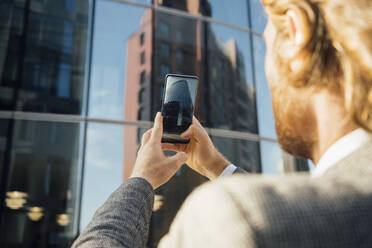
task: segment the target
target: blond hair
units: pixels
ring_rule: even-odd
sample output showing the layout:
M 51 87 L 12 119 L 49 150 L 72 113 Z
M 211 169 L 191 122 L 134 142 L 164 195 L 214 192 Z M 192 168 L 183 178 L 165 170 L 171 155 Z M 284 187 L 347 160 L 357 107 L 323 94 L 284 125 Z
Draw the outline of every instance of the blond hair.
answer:
M 372 132 L 372 0 L 262 0 L 267 12 L 278 32 L 274 44 L 274 59 L 285 80 L 294 87 L 323 87 L 340 89 L 345 99 L 345 107 L 353 121 L 368 131 Z M 295 74 L 291 72 L 289 62 L 285 60 L 280 48 L 282 41 L 288 39 L 290 35 L 285 27 L 286 20 L 285 15 L 290 7 L 296 7 L 307 13 L 312 32 L 312 37 L 305 48 L 308 52 L 308 60 L 299 73 Z

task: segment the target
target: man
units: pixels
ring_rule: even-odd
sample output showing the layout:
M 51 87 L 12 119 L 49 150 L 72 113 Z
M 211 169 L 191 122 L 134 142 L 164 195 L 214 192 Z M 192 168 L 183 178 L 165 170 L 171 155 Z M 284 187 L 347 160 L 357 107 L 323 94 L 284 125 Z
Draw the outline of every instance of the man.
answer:
M 313 175 L 293 175 L 274 178 L 242 174 L 205 184 L 190 195 L 177 215 L 168 233 L 160 242 L 159 247 L 372 247 L 372 140 L 371 136 L 372 120 L 372 1 L 365 0 L 263 0 L 269 20 L 264 35 L 267 46 L 266 71 L 270 86 L 279 142 L 283 149 L 295 155 L 312 159 L 317 166 Z M 144 134 L 132 177 L 119 188 L 97 212 L 92 221 L 75 243 L 73 247 L 144 247 L 146 243 L 154 195 L 153 190 L 167 181 L 183 163 L 211 179 L 217 178 L 222 174 L 231 174 L 234 168 L 214 147 L 207 134 L 196 119 L 182 137 L 192 139 L 189 145 L 161 144 L 162 128 L 162 118 L 158 113 L 153 129 Z M 174 157 L 165 157 L 161 149 L 168 149 L 179 151 Z

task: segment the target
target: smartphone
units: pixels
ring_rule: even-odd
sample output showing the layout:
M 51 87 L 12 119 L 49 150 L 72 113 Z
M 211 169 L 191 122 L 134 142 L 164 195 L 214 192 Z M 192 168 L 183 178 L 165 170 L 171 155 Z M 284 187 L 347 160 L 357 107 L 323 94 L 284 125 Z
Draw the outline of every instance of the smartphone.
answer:
M 181 134 L 188 129 L 192 122 L 199 79 L 195 76 L 171 74 L 166 74 L 162 108 L 163 124 L 163 132 L 162 143 L 173 143 L 188 144 L 190 140 L 181 138 L 180 135 Z

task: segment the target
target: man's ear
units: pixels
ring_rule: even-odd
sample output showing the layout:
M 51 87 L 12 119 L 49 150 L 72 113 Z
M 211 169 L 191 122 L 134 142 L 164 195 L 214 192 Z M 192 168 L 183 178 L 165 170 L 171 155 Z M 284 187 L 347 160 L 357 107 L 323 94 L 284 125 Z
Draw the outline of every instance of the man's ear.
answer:
M 303 50 L 310 40 L 312 33 L 310 24 L 309 19 L 306 12 L 300 8 L 296 7 L 291 7 L 286 13 L 286 28 L 290 36 L 290 43 L 293 50 L 290 52 L 291 60 L 291 69 L 296 72 L 302 65 L 303 60 L 305 55 Z
M 290 37 L 294 45 L 301 48 L 306 45 L 309 41 L 311 37 L 311 29 L 308 17 L 306 12 L 303 10 L 299 8 L 295 7 L 289 9 L 286 13 L 286 15 L 287 22 L 286 23 L 288 32 L 289 30 Z

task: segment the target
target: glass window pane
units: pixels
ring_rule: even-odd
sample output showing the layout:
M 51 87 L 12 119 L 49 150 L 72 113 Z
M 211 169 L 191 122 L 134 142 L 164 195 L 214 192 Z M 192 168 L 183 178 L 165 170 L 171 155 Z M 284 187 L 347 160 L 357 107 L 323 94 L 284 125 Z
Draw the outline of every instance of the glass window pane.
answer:
M 261 0 L 249 0 L 250 8 L 250 17 L 252 27 L 251 28 L 255 31 L 261 33 L 263 33 L 267 22 L 267 18 L 263 6 L 261 2 Z
M 95 32 L 92 79 L 90 99 L 90 115 L 103 118 L 134 120 L 138 120 L 140 108 L 143 120 L 153 120 L 156 112 L 160 111 L 164 78 L 167 73 L 183 73 L 189 75 L 197 75 L 200 80 L 199 94 L 195 113 L 203 124 L 208 127 L 219 128 L 257 133 L 257 126 L 250 40 L 250 33 L 215 24 L 211 24 L 193 19 L 182 17 L 123 4 L 119 4 L 106 1 L 98 1 Z M 137 101 L 140 89 L 146 89 L 141 102 Z M 143 34 L 147 37 L 142 45 L 138 42 Z M 145 53 L 146 60 L 141 65 L 140 56 Z M 146 76 L 146 82 L 141 85 L 140 80 Z M 123 36 L 127 38 L 124 43 L 120 40 Z M 180 37 L 177 33 L 185 34 Z M 130 14 L 132 18 L 126 18 Z
M 261 157 L 262 167 L 262 172 L 263 174 L 272 175 L 276 175 L 280 173 L 284 172 L 284 168 L 283 153 L 281 149 L 277 143 L 270 142 L 266 142 L 262 141 L 264 142 L 260 142 Z
M 272 111 L 271 95 L 266 78 L 265 69 L 265 57 L 266 49 L 265 44 L 262 37 L 254 35 L 253 37 L 254 57 L 254 61 L 256 84 L 257 102 L 257 106 L 259 129 L 259 134 L 262 136 L 268 137 L 276 139 L 275 122 Z
M 213 18 L 221 21 L 240 26 L 244 27 L 248 27 L 248 8 L 246 0 L 236 0 L 232 1 L 226 0 L 189 0 L 185 1 L 163 0 L 154 0 L 153 4 L 157 6 L 161 6 L 175 9 L 183 11 L 190 13 L 194 15 L 201 15 Z M 147 1 L 143 0 L 139 2 L 145 2 Z
M 3 3 L 0 9 L 0 109 L 5 110 L 12 110 L 14 107 L 14 88 L 19 78 L 19 65 L 20 49 L 22 39 L 20 38 L 23 32 L 24 12 L 23 8 L 18 8 L 13 5 Z
M 150 78 L 151 72 L 152 40 L 151 17 L 152 13 L 150 9 L 146 9 L 139 7 L 107 1 L 100 0 L 96 2 L 95 23 L 94 29 L 92 63 L 89 102 L 89 115 L 93 117 L 115 119 L 123 119 L 125 114 L 127 119 L 136 120 L 139 107 L 138 102 L 138 95 L 141 79 Z M 129 109 L 124 108 L 124 103 L 130 103 Z M 144 63 L 141 65 L 141 53 L 143 53 Z M 140 42 L 142 34 L 144 38 L 143 43 Z M 140 28 L 142 23 L 144 28 Z
M 3 174 L 4 164 L 6 147 L 7 145 L 7 136 L 8 136 L 10 120 L 4 119 L 0 119 L 0 178 L 2 178 Z
M 88 15 L 90 6 L 88 1 L 79 0 L 79 4 L 75 5 L 75 1 L 31 1 L 29 9 L 24 3 L 20 9 L 14 5 L 6 7 L 5 16 L 1 14 L 1 25 L 0 40 L 1 38 L 0 53 L 0 109 L 13 109 L 25 111 L 73 114 L 80 114 L 82 110 L 86 56 Z M 14 96 L 18 97 L 16 107 L 11 100 Z M 24 21 L 24 16 L 28 16 L 27 25 L 23 25 Z M 18 89 L 15 94 L 13 89 Z
M 170 55 L 170 46 L 166 43 L 161 43 L 160 46 L 161 44 L 160 48 L 160 52 L 161 56 L 166 57 L 164 58 L 168 58 Z
M 79 207 L 81 174 L 83 124 L 29 121 L 15 121 L 14 131 L 12 136 L 13 142 L 11 154 L 11 160 L 9 174 L 6 178 L 6 192 L 5 207 L 1 211 L 1 217 L 2 221 L 0 230 L 2 246 L 8 247 L 15 246 L 20 247 L 30 243 L 34 247 L 65 247 L 69 246 L 78 233 Z
M 205 1 L 201 0 L 195 0 L 192 2 L 199 2 L 202 7 L 204 4 L 204 2 L 209 3 L 211 11 L 210 10 L 210 15 L 212 18 L 236 25 L 248 28 L 248 11 L 247 0 L 209 0 Z M 206 14 L 208 17 L 207 13 Z
M 261 172 L 260 149 L 258 142 L 239 139 L 233 139 L 220 137 L 212 136 L 212 140 L 217 149 L 232 163 L 237 166 L 249 172 L 257 173 Z
M 155 32 L 153 65 L 152 96 L 160 96 L 161 87 L 164 83 L 164 77 L 166 73 L 181 73 L 198 76 L 200 81 L 198 97 L 195 112 L 203 126 L 251 132 L 256 133 L 257 129 L 252 67 L 252 59 L 249 33 L 229 28 L 225 26 L 203 22 L 159 12 L 155 12 Z M 161 98 L 153 97 L 151 104 L 145 104 L 145 108 L 149 108 L 150 115 L 148 120 L 152 119 L 155 114 L 161 107 Z M 171 45 L 171 54 L 169 59 L 165 59 L 157 51 L 165 41 Z M 165 37 L 156 32 L 160 24 L 168 21 L 172 36 Z M 179 41 L 177 31 L 187 34 L 183 36 L 184 40 Z M 183 64 L 176 62 L 182 59 Z
M 257 133 L 255 98 L 252 69 L 251 64 L 252 59 L 249 33 L 229 28 L 225 26 L 214 24 L 206 25 L 208 32 L 206 62 L 200 88 L 201 97 L 199 107 L 200 120 L 205 126 L 210 127 L 251 132 L 252 133 Z
M 117 189 L 123 181 L 123 171 L 124 167 L 123 154 L 123 141 L 127 140 L 123 134 L 123 127 L 118 125 L 89 123 L 87 128 L 84 173 L 81 215 L 80 230 L 82 231 L 91 220 L 96 210 L 105 202 L 109 195 Z M 134 151 L 131 155 L 135 157 L 137 147 L 136 145 Z

